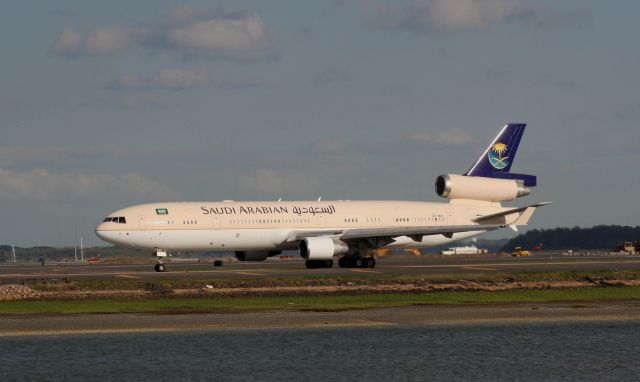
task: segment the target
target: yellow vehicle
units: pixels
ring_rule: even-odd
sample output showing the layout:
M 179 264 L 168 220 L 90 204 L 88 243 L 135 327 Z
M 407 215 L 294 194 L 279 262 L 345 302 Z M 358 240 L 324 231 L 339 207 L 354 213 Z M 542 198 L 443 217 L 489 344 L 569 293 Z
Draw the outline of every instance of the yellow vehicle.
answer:
M 513 253 L 512 251 L 512 256 L 515 257 L 527 257 L 531 256 L 531 252 L 527 250 L 523 250 L 522 247 L 515 247 Z

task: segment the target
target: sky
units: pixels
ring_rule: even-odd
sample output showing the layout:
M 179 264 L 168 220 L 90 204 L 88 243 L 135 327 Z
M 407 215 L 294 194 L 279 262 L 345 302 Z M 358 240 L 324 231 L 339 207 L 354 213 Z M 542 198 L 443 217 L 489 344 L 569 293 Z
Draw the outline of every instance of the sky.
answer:
M 513 0 L 191 1 L 109 1 L 63 0 L 55 1 L 4 1 L 0 19 L 0 44 L 3 48 L 0 87 L 0 244 L 72 246 L 82 236 L 88 245 L 104 244 L 93 233 L 96 224 L 112 211 L 141 202 L 241 200 L 374 199 L 440 201 L 432 187 L 438 174 L 465 172 L 506 122 L 526 122 L 528 126 L 512 171 L 538 175 L 540 186 L 518 204 L 551 201 L 556 203 L 537 212 L 528 229 L 606 224 L 639 225 L 638 201 L 640 152 L 640 55 L 639 2 Z

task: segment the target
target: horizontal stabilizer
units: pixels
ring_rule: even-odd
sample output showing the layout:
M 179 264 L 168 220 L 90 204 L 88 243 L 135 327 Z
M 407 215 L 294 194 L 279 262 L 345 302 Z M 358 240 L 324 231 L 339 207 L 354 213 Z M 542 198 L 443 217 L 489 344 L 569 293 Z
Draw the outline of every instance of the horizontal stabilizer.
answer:
M 526 225 L 533 214 L 536 208 L 551 204 L 551 202 L 545 202 L 507 210 L 497 213 L 482 216 L 472 219 L 473 222 L 484 224 L 492 224 L 515 225 L 513 226 L 522 225 Z M 511 215 L 518 215 L 511 217 Z

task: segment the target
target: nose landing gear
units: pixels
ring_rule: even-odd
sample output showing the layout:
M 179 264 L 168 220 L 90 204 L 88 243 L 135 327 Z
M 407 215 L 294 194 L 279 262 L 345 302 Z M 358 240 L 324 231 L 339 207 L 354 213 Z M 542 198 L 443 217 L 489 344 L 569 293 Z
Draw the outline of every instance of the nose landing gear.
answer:
M 156 272 L 164 272 L 165 270 L 165 266 L 163 263 L 163 258 L 167 257 L 167 252 L 165 251 L 157 251 L 153 253 L 153 257 L 157 257 L 157 262 L 154 268 Z

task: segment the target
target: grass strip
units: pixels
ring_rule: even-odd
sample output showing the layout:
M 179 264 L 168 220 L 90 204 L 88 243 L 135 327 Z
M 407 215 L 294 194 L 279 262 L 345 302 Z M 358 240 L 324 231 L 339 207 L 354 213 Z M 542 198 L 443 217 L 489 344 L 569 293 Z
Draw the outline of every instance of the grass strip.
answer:
M 173 278 L 162 278 L 142 281 L 132 280 L 75 280 L 70 283 L 65 283 L 61 280 L 50 280 L 46 283 L 35 281 L 27 283 L 33 288 L 42 291 L 89 290 L 126 290 L 147 289 L 151 286 L 162 286 L 173 289 L 181 289 L 200 288 L 208 283 L 216 287 L 254 287 L 316 285 L 331 285 L 352 282 L 356 284 L 385 283 L 409 283 L 442 282 L 465 280 L 481 282 L 503 282 L 507 280 L 514 282 L 560 281 L 583 281 L 589 277 L 600 277 L 619 280 L 640 280 L 640 270 L 617 271 L 613 270 L 590 270 L 584 271 L 547 272 L 542 271 L 524 272 L 475 273 L 465 274 L 445 274 L 425 275 L 421 274 L 401 275 L 360 274 L 348 275 L 311 275 L 273 278 L 269 277 L 257 277 L 244 279 L 196 278 L 188 278 L 181 276 Z
M 266 297 L 225 297 L 191 298 L 158 297 L 136 300 L 96 300 L 66 301 L 62 300 L 48 301 L 16 301 L 0 303 L 0 314 L 75 314 L 98 313 L 185 313 L 212 312 L 284 310 L 321 311 L 334 311 L 418 305 L 467 304 L 573 302 L 623 300 L 633 300 L 640 299 L 640 287 L 601 287 L 593 288 L 544 290 L 521 290 L 490 292 L 483 291 L 475 292 L 464 292 L 458 291 L 411 294 L 338 295 L 334 296 Z

